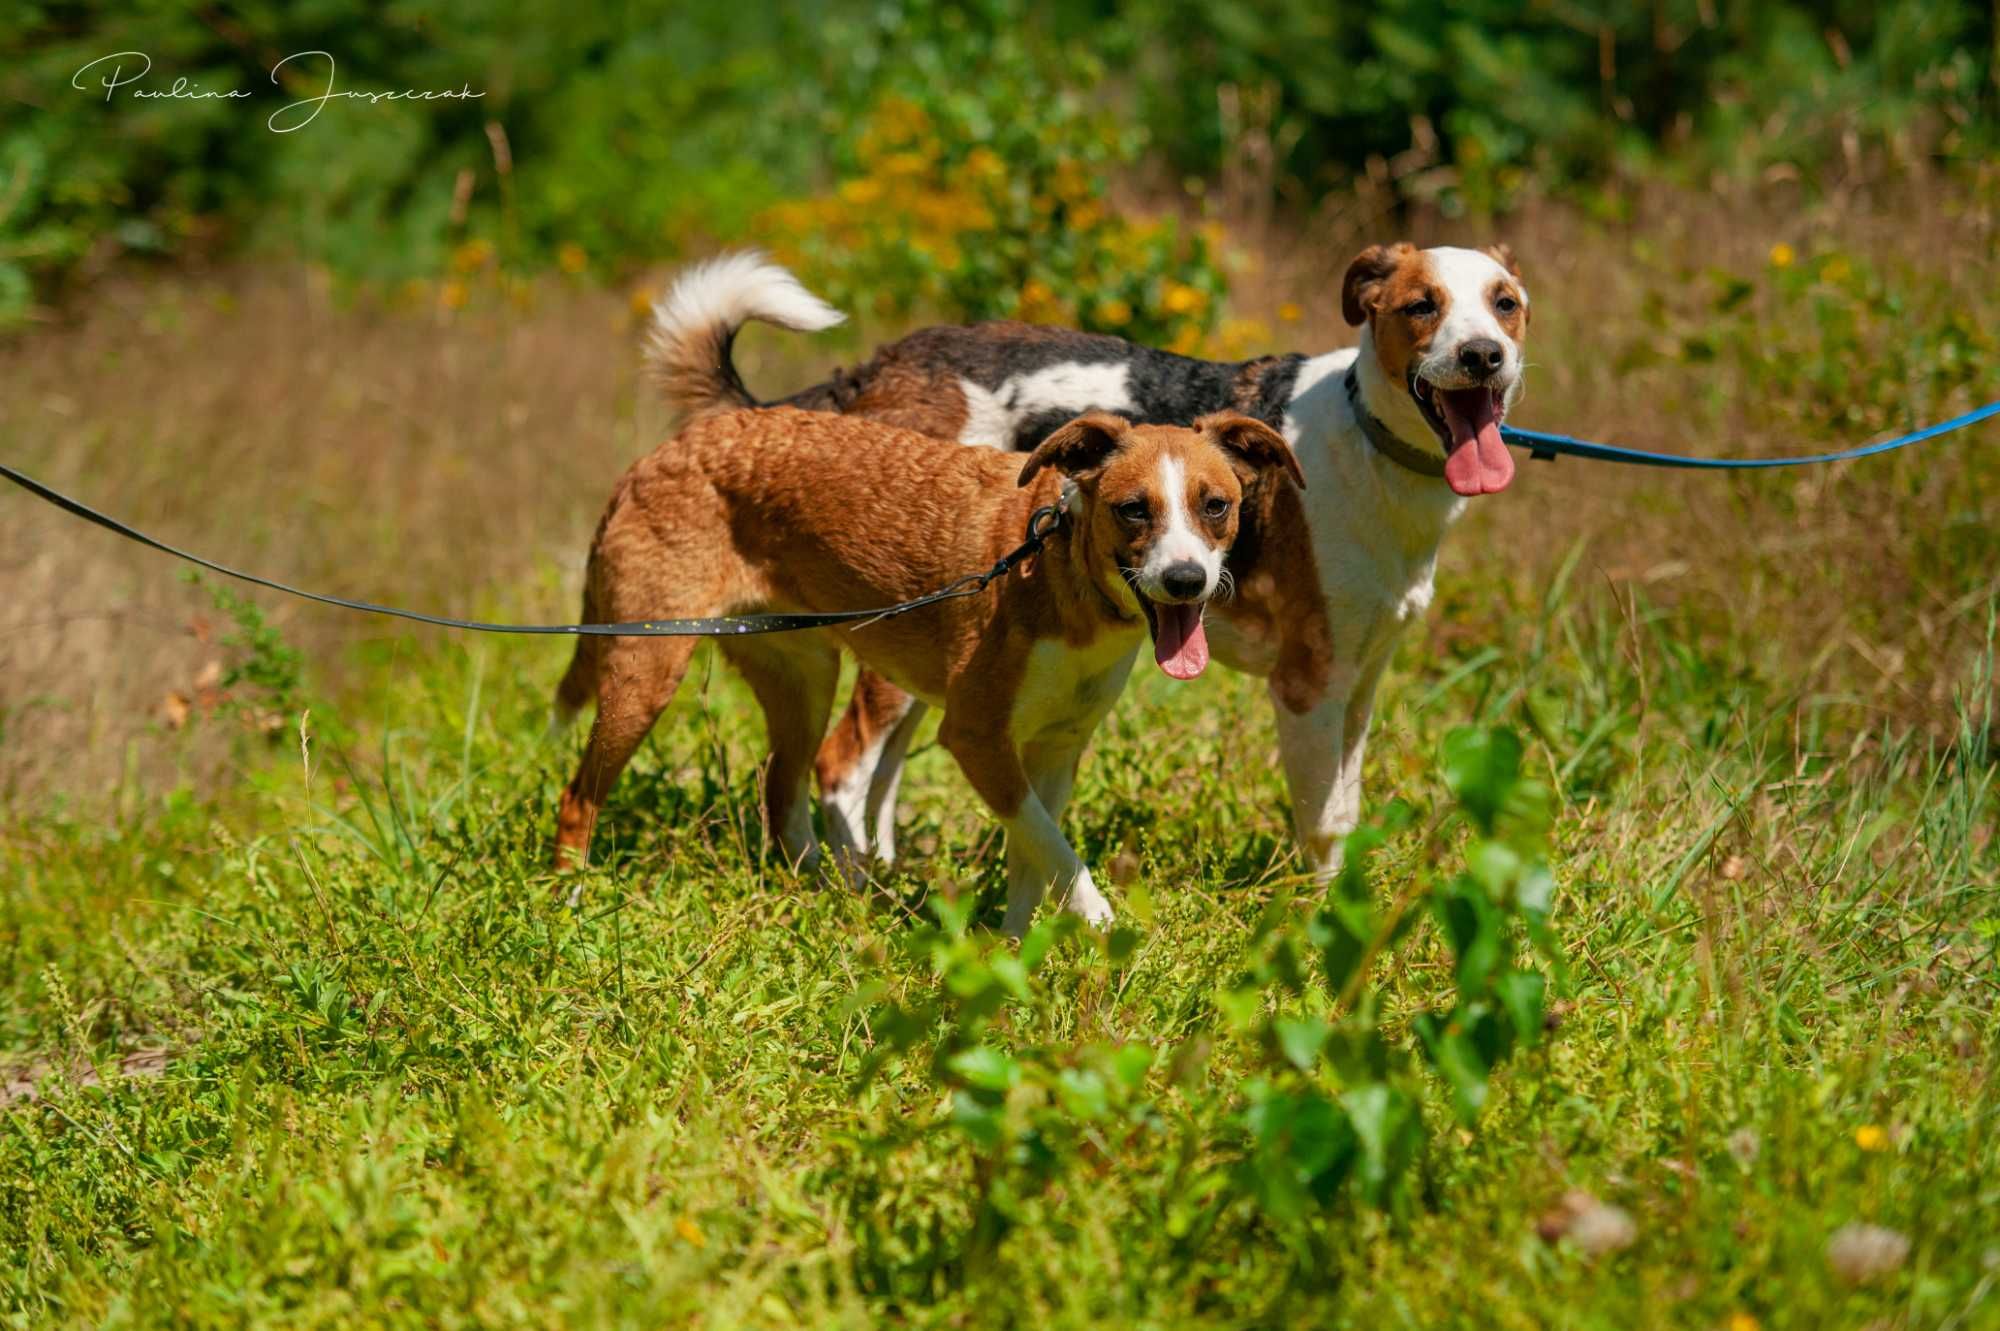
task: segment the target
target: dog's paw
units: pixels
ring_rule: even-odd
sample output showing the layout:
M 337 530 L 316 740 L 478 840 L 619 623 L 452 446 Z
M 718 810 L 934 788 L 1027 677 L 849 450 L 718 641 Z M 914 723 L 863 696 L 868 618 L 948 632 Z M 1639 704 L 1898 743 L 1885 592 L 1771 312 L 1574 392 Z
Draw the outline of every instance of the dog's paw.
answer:
M 1064 902 L 1064 909 L 1078 916 L 1093 927 L 1100 928 L 1108 924 L 1113 918 L 1113 911 L 1110 904 L 1097 889 L 1087 869 L 1078 875 Z

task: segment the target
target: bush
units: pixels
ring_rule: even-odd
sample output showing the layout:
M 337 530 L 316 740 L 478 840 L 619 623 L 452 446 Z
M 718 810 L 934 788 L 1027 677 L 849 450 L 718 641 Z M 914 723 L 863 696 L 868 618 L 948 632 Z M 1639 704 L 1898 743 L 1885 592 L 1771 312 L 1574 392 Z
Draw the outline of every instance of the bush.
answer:
M 1435 1091 L 1462 1126 L 1478 1124 L 1493 1076 L 1512 1054 L 1542 1037 L 1547 980 L 1520 957 L 1523 937 L 1556 966 L 1560 953 L 1548 919 L 1554 883 L 1541 850 L 1548 822 L 1546 792 L 1521 774 L 1521 743 L 1509 732 L 1463 729 L 1448 735 L 1442 759 L 1458 812 L 1431 825 L 1423 856 L 1385 902 L 1370 872 L 1379 847 L 1414 821 L 1406 806 L 1350 838 L 1344 874 L 1316 902 L 1278 898 L 1263 915 L 1242 973 L 1214 996 L 1207 1022 L 1174 1040 L 1076 1041 L 1064 1031 L 1075 991 L 1116 989 L 1142 938 L 1123 925 L 1102 939 L 1080 937 L 1071 917 L 1043 918 L 1018 946 L 983 941 L 968 932 L 971 899 L 935 903 L 939 924 L 902 940 L 936 979 L 898 994 L 873 981 L 853 999 L 875 1041 L 868 1080 L 894 1061 L 925 1067 L 944 1107 L 926 1123 L 904 1121 L 859 1142 L 829 1177 L 863 1181 L 846 1200 L 844 1221 L 856 1237 L 863 1288 L 914 1296 L 989 1255 L 1015 1227 L 1041 1223 L 1041 1200 L 1054 1189 L 1099 1187 L 1108 1176 L 1141 1181 L 1147 1233 L 1190 1252 L 1224 1222 L 1265 1227 L 1306 1258 L 1328 1238 L 1322 1220 L 1363 1207 L 1405 1214 L 1420 1202 Z M 1439 944 L 1450 959 L 1448 990 L 1412 994 L 1405 964 Z M 1457 872 L 1440 865 L 1444 837 L 1467 824 L 1472 834 Z M 970 1188 L 910 1188 L 909 1179 L 967 1179 Z M 1059 949 L 1081 953 L 1075 968 L 1044 966 Z M 1435 940 L 1415 933 L 1428 916 Z
M 835 188 L 812 199 L 776 205 L 757 224 L 765 243 L 805 268 L 836 303 L 898 320 L 920 313 L 1075 325 L 1192 353 L 1215 323 L 1226 283 L 1211 236 L 1179 225 L 1175 218 L 1129 216 L 1108 200 L 1111 173 L 1131 164 L 1144 140 L 1080 90 L 1099 86 L 1106 71 L 1079 45 L 1058 53 L 1030 43 L 1031 16 L 1027 6 L 1000 2 L 972 12 L 924 2 L 907 7 L 895 36 L 912 54 L 890 71 L 867 116 L 831 146 L 841 176 Z

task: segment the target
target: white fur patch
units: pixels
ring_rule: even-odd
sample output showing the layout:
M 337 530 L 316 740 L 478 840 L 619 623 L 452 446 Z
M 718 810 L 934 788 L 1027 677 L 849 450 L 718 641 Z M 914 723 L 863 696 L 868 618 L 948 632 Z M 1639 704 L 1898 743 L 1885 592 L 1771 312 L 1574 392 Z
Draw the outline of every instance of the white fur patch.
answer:
M 964 378 L 959 381 L 966 405 L 966 420 L 958 440 L 963 444 L 1004 449 L 1012 448 L 1017 429 L 1023 421 L 1048 412 L 1079 414 L 1093 410 L 1133 412 L 1137 409 L 1129 388 L 1129 365 L 1122 363 L 1082 363 L 1066 362 L 1004 380 L 991 392 Z
M 962 444 L 1004 450 L 1012 448 L 1013 415 L 997 393 L 990 392 L 967 378 L 960 378 L 960 386 L 964 397 L 966 417 L 959 439 Z
M 1191 562 L 1202 568 L 1205 579 L 1203 596 L 1213 593 L 1222 565 L 1223 551 L 1196 527 L 1190 506 L 1184 466 L 1179 458 L 1161 457 L 1158 482 L 1159 498 L 1165 509 L 1166 531 L 1149 549 L 1139 574 L 1140 584 L 1153 596 L 1167 600 L 1163 581 L 1166 569 L 1178 563 Z

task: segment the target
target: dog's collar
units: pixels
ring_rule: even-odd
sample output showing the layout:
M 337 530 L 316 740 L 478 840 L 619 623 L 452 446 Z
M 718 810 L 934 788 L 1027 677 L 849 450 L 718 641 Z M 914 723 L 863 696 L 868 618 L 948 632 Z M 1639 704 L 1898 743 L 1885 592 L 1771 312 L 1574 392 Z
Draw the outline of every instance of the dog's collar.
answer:
M 1415 474 L 1433 478 L 1442 478 L 1445 474 L 1444 459 L 1406 443 L 1384 423 L 1367 410 L 1361 400 L 1358 374 L 1355 366 L 1351 364 L 1345 376 L 1345 389 L 1356 419 L 1369 443 L 1387 459 Z

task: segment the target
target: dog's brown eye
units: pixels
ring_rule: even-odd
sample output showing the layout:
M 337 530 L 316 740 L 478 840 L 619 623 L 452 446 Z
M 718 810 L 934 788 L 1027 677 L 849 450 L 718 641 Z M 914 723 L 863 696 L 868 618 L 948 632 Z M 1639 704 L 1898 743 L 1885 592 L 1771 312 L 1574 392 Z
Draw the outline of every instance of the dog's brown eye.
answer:
M 1405 315 L 1415 318 L 1429 317 L 1437 312 L 1437 307 L 1434 301 L 1426 297 L 1415 300 L 1405 305 L 1402 310 Z
M 1506 314 L 1511 313 L 1518 309 L 1518 302 L 1510 296 L 1503 295 L 1496 300 L 1495 307 L 1501 313 Z
M 1132 524 L 1140 524 L 1146 521 L 1148 513 L 1147 504 L 1142 500 L 1128 500 L 1115 505 L 1113 509 L 1115 515 L 1123 521 Z
M 1217 497 L 1208 499 L 1203 507 L 1208 518 L 1212 520 L 1219 520 L 1224 518 L 1228 515 L 1231 505 L 1226 499 Z

